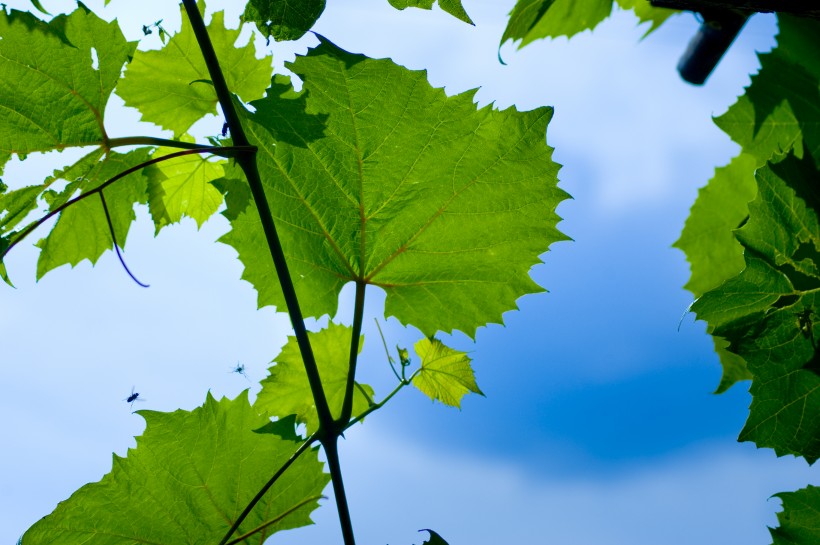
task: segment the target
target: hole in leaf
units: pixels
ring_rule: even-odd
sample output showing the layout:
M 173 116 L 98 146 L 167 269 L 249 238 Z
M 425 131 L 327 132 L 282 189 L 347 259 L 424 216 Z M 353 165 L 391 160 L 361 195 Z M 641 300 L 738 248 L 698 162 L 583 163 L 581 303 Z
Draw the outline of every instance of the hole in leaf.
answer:
M 91 48 L 91 51 L 92 67 L 94 70 L 98 70 L 99 66 L 99 62 L 97 52 L 95 48 Z
M 772 307 L 780 309 L 790 306 L 797 302 L 799 299 L 799 295 L 788 294 L 790 295 L 784 295 L 778 298 L 778 300 L 773 303 Z

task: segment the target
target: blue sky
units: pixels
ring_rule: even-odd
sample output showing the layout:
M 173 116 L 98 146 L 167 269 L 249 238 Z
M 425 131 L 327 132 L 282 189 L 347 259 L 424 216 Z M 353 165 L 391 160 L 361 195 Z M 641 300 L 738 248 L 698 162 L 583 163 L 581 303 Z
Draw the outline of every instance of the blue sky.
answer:
M 755 52 L 770 49 L 776 29 L 772 17 L 755 16 L 704 88 L 690 87 L 679 79 L 674 66 L 698 24 L 691 15 L 678 17 L 644 40 L 633 16 L 619 12 L 593 32 L 572 38 L 537 42 L 518 52 L 508 44 L 501 50 L 507 66 L 497 63 L 497 46 L 511 2 L 464 1 L 477 26 L 472 28 L 438 11 L 394 11 L 385 0 L 331 1 L 316 30 L 347 50 L 392 59 L 412 69 L 427 69 L 431 83 L 452 94 L 478 87 L 477 101 L 527 109 L 550 104 L 557 109 L 546 138 L 562 167 L 561 186 L 575 198 L 560 205 L 561 229 L 575 241 L 556 244 L 532 274 L 550 292 L 520 299 L 520 311 L 506 314 L 505 325 L 480 329 L 475 343 L 458 334 L 449 340 L 471 354 L 484 397 L 467 398 L 461 412 L 435 404 L 411 390 L 349 434 L 341 449 L 359 543 L 420 544 L 419 528 L 436 528 L 452 545 L 512 543 L 579 545 L 729 543 L 765 545 L 779 505 L 769 495 L 818 482 L 804 462 L 735 442 L 750 401 L 745 383 L 718 397 L 711 394 L 721 373 L 702 323 L 683 315 L 692 297 L 681 288 L 689 274 L 683 254 L 672 248 L 699 187 L 738 150 L 710 121 L 740 95 L 757 63 Z M 269 309 L 255 311 L 255 292 L 239 278 L 242 271 L 231 248 L 212 243 L 227 227 L 217 218 L 198 231 L 190 220 L 155 239 L 144 210 L 125 247 L 129 266 L 151 289 L 136 287 L 109 253 L 92 269 L 87 263 L 34 280 L 35 250 L 19 246 L 6 262 L 18 289 L 0 286 L 3 364 L 0 368 L 0 409 L 7 417 L 0 459 L 0 541 L 10 542 L 85 482 L 96 481 L 111 468 L 111 452 L 124 454 L 144 425 L 123 400 L 134 385 L 146 400 L 138 407 L 157 410 L 191 409 L 201 403 L 207 391 L 232 397 L 250 384 L 229 370 L 240 361 L 257 382 L 285 339 L 288 320 Z M 381 315 L 381 295 L 369 293 L 361 376 L 384 395 L 393 385 L 371 317 Z M 180 24 L 176 9 L 166 1 L 140 2 L 140 14 L 120 0 L 105 13 L 121 16 L 131 39 L 141 36 L 141 26 L 161 18 L 170 30 Z M 314 515 L 319 525 L 273 538 L 279 544 L 340 542 L 333 505 L 329 502 Z M 8 166 L 4 180 L 13 187 L 35 183 L 73 156 L 67 152 L 38 165 L 34 159 Z M 155 129 L 137 124 L 138 113 L 113 109 L 107 114 L 125 134 L 157 134 Z M 420 335 L 389 320 L 384 328 L 390 344 L 411 345 Z M 274 48 L 277 65 L 316 40 L 308 36 L 296 44 Z M 217 133 L 222 121 L 214 117 L 198 127 L 205 134 Z M 340 319 L 349 322 L 350 292 L 343 292 Z M 56 12 L 72 2 L 43 2 Z

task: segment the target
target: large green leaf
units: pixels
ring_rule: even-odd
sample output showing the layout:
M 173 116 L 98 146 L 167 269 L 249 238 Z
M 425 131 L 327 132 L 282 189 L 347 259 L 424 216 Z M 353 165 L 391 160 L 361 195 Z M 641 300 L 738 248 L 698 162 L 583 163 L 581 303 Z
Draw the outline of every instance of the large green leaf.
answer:
M 325 8 L 325 0 L 259 0 L 249 0 L 241 19 L 246 22 L 254 22 L 261 33 L 268 38 L 272 37 L 277 41 L 297 40 L 310 30 L 323 12 Z
M 779 528 L 770 529 L 773 540 L 773 545 L 814 545 L 820 542 L 820 488 L 810 485 L 805 488 L 795 492 L 781 493 L 774 495 L 783 501 L 783 511 L 778 514 Z
M 435 2 L 438 1 L 439 6 L 442 10 L 467 23 L 474 24 L 464 8 L 462 4 L 461 0 L 388 0 L 391 6 L 401 10 L 412 7 L 430 10 Z
M 210 158 L 201 154 L 190 154 L 151 165 L 148 170 L 148 204 L 157 232 L 167 225 L 178 222 L 185 216 L 193 218 L 199 227 L 216 212 L 223 202 L 223 195 L 211 182 L 223 176 L 223 165 L 226 161 L 214 161 Z M 159 147 L 152 155 L 155 158 L 179 151 L 179 149 Z
M 726 280 L 738 274 L 744 268 L 743 248 L 733 235 L 733 230 L 741 226 L 748 216 L 748 202 L 754 198 L 757 188 L 754 176 L 756 161 L 754 157 L 746 154 L 740 154 L 727 166 L 716 169 L 714 176 L 705 187 L 701 189 L 680 237 L 674 246 L 684 251 L 690 264 L 691 276 L 685 287 L 697 298 L 706 292 L 717 287 Z M 714 343 L 723 368 L 723 375 L 716 392 L 721 393 L 738 381 L 751 378 L 743 359 L 725 349 L 727 342 L 715 336 Z
M 584 1 L 570 0 L 518 0 L 513 10 L 500 42 L 502 46 L 508 40 L 516 41 L 521 40 L 519 48 L 539 39 L 563 36 L 570 37 L 585 30 L 592 29 L 609 16 L 613 6 L 613 0 L 588 0 Z
M 316 431 L 320 425 L 300 351 L 295 337 L 290 337 L 280 354 L 274 361 L 276 365 L 270 368 L 270 375 L 261 382 L 262 388 L 254 405 L 263 413 L 281 417 L 295 413 L 298 421 L 306 424 L 308 434 Z M 327 329 L 308 333 L 324 391 L 333 416 L 338 417 L 341 413 L 348 373 L 352 328 L 330 323 Z M 353 406 L 353 416 L 359 415 L 370 406 L 374 392 L 370 386 L 357 383 L 354 393 Z M 359 344 L 360 351 L 363 344 L 363 337 Z
M 143 120 L 154 123 L 179 135 L 185 133 L 191 125 L 207 114 L 216 114 L 217 97 L 208 70 L 192 29 L 183 9 L 181 30 L 169 40 L 162 49 L 153 51 L 137 51 L 117 89 L 117 94 L 122 97 L 126 105 L 139 109 Z M 208 27 L 208 31 L 229 88 L 242 99 L 248 101 L 261 97 L 269 83 L 272 71 L 272 57 L 267 56 L 257 60 L 255 46 L 251 42 L 242 47 L 234 47 L 241 31 L 228 29 L 224 25 L 224 12 L 215 12 Z
M 414 346 L 415 351 L 421 360 L 421 368 L 412 381 L 413 385 L 433 400 L 437 400 L 446 405 L 460 408 L 461 398 L 471 392 L 483 395 L 476 382 L 470 359 L 466 353 L 455 350 L 443 344 L 440 340 L 424 338 L 418 341 Z
M 49 271 L 65 264 L 76 265 L 86 258 L 94 264 L 104 252 L 113 248 L 113 240 L 99 195 L 93 195 L 63 209 L 52 231 L 37 243 L 41 250 L 37 266 L 38 280 Z M 55 210 L 71 198 L 87 193 L 124 171 L 149 160 L 149 148 L 141 148 L 125 154 L 115 152 L 103 153 L 101 149 L 94 151 L 70 167 L 57 172 L 47 184 L 56 179 L 62 179 L 70 182 L 66 189 L 58 194 L 48 190 L 43 195 L 51 210 Z M 103 191 L 116 239 L 120 247 L 124 247 L 130 226 L 135 219 L 134 204 L 146 202 L 147 179 L 142 171 L 137 171 L 106 187 Z
M 110 95 L 120 76 L 123 65 L 133 53 L 136 45 L 125 40 L 116 22 L 105 22 L 81 5 L 69 15 L 60 15 L 46 23 L 25 12 L 0 10 L 0 128 L 0 153 L 26 154 L 31 152 L 102 143 L 106 137 L 103 121 L 104 111 Z
M 300 442 L 274 434 L 253 432 L 269 422 L 249 405 L 246 391 L 235 400 L 214 400 L 209 394 L 203 406 L 189 412 L 180 410 L 170 413 L 139 411 L 146 421 L 146 430 L 124 459 L 115 455 L 112 471 L 98 482 L 85 485 L 25 533 L 21 545 L 78 545 L 129 545 L 143 543 L 175 545 L 217 543 L 260 489 L 295 451 Z M 319 496 L 329 480 L 318 460 L 316 450 L 309 450 L 300 457 L 271 488 L 240 526 L 235 536 L 241 535 L 291 511 L 279 521 L 253 536 L 253 542 L 260 543 L 274 532 L 311 524 L 309 514 L 316 508 Z
M 723 115 L 714 120 L 718 125 L 743 147 L 743 151 L 756 157 L 758 165 L 762 165 L 772 157 L 784 154 L 794 147 L 799 153 L 804 147 L 816 160 L 820 160 L 820 62 L 810 52 L 820 51 L 820 21 L 791 17 L 782 14 L 779 18 L 780 33 L 778 38 L 779 46 L 771 52 L 760 56 L 761 68 L 744 95 Z
M 450 97 L 426 83 L 424 73 L 407 70 L 387 60 L 375 60 L 345 52 L 323 39 L 320 45 L 289 66 L 305 83 L 300 94 L 276 79 L 265 99 L 252 103 L 255 113 L 246 115 L 248 138 L 259 148 L 258 165 L 301 303 L 307 316 L 335 315 L 340 288 L 349 280 L 382 287 L 387 293 L 385 312 L 421 329 L 425 334 L 459 329 L 473 336 L 476 328 L 489 322 L 501 322 L 503 312 L 516 308 L 517 297 L 542 290 L 527 274 L 553 241 L 567 239 L 557 229 L 556 205 L 567 195 L 556 187 L 558 166 L 551 161 L 552 149 L 544 143 L 551 107 L 525 112 L 475 107 L 473 91 Z M 256 210 L 250 207 L 243 212 L 233 211 L 232 230 L 222 240 L 236 248 L 245 267 L 243 276 L 257 288 L 260 306 L 284 304 Z
M 757 172 L 758 196 L 749 206 L 749 220 L 736 234 L 745 251 L 746 268 L 738 275 L 702 297 L 692 306 L 699 318 L 707 321 L 712 332 L 729 341 L 729 349 L 744 359 L 753 377 L 751 392 L 753 397 L 749 418 L 739 439 L 754 441 L 759 447 L 772 447 L 778 455 L 790 454 L 801 455 L 811 462 L 820 457 L 820 358 L 816 343 L 820 337 L 820 228 L 816 211 L 820 202 L 816 181 L 820 175 L 812 158 L 808 156 L 801 160 L 791 155 L 778 164 L 769 164 Z

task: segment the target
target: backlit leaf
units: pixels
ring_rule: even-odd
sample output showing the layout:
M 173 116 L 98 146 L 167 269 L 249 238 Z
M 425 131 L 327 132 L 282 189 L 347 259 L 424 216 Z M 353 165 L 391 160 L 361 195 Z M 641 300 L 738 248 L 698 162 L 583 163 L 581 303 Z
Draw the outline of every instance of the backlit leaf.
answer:
M 133 53 L 136 44 L 126 41 L 116 22 L 105 22 L 81 5 L 69 15 L 59 15 L 47 23 L 26 12 L 0 10 L 0 105 L 0 153 L 26 154 L 31 152 L 102 143 L 106 136 L 103 124 L 104 111 L 110 95 L 120 76 L 123 65 Z
M 438 0 L 439 7 L 444 11 L 469 24 L 474 24 L 462 5 L 461 0 Z M 409 7 L 419 8 L 429 10 L 431 9 L 436 0 L 388 0 L 391 6 L 400 10 L 403 10 Z
M 137 51 L 117 89 L 117 93 L 127 105 L 138 109 L 142 115 L 142 120 L 154 123 L 179 135 L 185 133 L 191 125 L 207 114 L 216 114 L 217 97 L 208 70 L 192 29 L 183 9 L 181 30 L 169 40 L 161 50 Z M 254 45 L 250 43 L 242 47 L 234 47 L 241 31 L 224 28 L 224 15 L 221 11 L 213 14 L 208 31 L 229 88 L 243 100 L 248 101 L 261 97 L 269 83 L 272 71 L 272 56 L 257 59 Z
M 223 161 L 215 161 L 204 154 L 191 154 L 164 161 L 151 166 L 148 170 L 149 175 L 148 186 L 148 204 L 157 232 L 167 225 L 178 222 L 185 216 L 193 218 L 199 227 L 216 212 L 223 201 L 223 195 L 211 182 L 223 176 Z M 159 147 L 152 155 L 153 159 L 179 151 L 179 149 Z
M 761 68 L 744 95 L 724 114 L 715 119 L 716 124 L 743 147 L 743 151 L 756 157 L 758 165 L 762 165 L 772 157 L 782 155 L 794 148 L 799 155 L 804 147 L 816 160 L 820 160 L 820 61 L 805 52 L 820 50 L 820 21 L 787 16 L 781 14 L 778 18 L 780 30 L 778 47 L 771 52 L 760 56 Z
M 820 334 L 820 230 L 816 211 L 820 202 L 816 186 L 820 173 L 811 157 L 800 160 L 791 155 L 781 162 L 757 170 L 758 196 L 749 205 L 749 221 L 735 233 L 745 250 L 746 269 L 702 297 L 692 306 L 699 318 L 707 321 L 711 331 L 729 342 L 729 349 L 744 359 L 752 375 L 750 416 L 740 436 L 741 440 L 753 441 L 760 447 L 772 447 L 778 455 L 791 454 L 804 456 L 810 463 L 820 457 L 820 360 L 817 344 Z
M 632 10 L 638 18 L 640 23 L 650 22 L 651 24 L 644 37 L 651 33 L 658 28 L 670 17 L 678 12 L 677 10 L 654 7 L 649 0 L 617 0 L 618 5 L 623 9 L 628 10 Z
M 563 36 L 570 37 L 585 30 L 591 29 L 610 15 L 613 5 L 613 0 L 588 0 L 584 1 L 570 0 L 518 0 L 512 12 L 506 28 L 500 42 L 501 46 L 508 40 L 516 41 L 521 40 L 519 48 L 539 39 Z
M 465 394 L 471 392 L 483 395 L 476 383 L 470 359 L 465 353 L 450 348 L 443 344 L 440 340 L 424 338 L 417 342 L 414 346 L 415 351 L 421 360 L 421 369 L 412 381 L 413 385 L 433 400 L 437 400 L 446 405 L 460 408 L 461 400 Z
M 773 545 L 814 545 L 820 542 L 820 487 L 810 485 L 805 488 L 794 492 L 785 492 L 774 495 L 783 501 L 783 511 L 777 514 L 780 527 L 770 529 L 773 540 Z
M 298 421 L 306 424 L 308 434 L 318 430 L 319 423 L 307 376 L 295 336 L 290 338 L 274 361 L 276 365 L 270 368 L 270 375 L 261 382 L 262 386 L 254 406 L 267 414 L 282 417 L 292 414 L 296 415 Z M 341 413 L 348 373 L 352 328 L 330 323 L 327 329 L 308 334 L 332 416 L 338 417 Z M 369 407 L 374 393 L 370 386 L 360 384 L 354 389 L 353 416 L 360 414 Z M 363 337 L 359 344 L 360 351 L 363 343 Z
M 73 266 L 87 258 L 93 265 L 105 251 L 113 248 L 113 242 L 100 197 L 93 195 L 67 207 L 61 213 L 52 231 L 37 243 L 41 250 L 37 266 L 37 279 L 41 278 L 49 271 L 65 264 Z M 118 174 L 149 159 L 148 148 L 141 148 L 125 154 L 111 152 L 103 157 L 102 150 L 94 151 L 70 167 L 55 173 L 54 178 L 61 178 L 70 182 L 66 189 L 59 194 L 46 193 L 45 197 L 52 211 L 72 198 L 87 193 Z M 118 243 L 124 247 L 130 226 L 136 218 L 133 206 L 137 203 L 145 203 L 147 181 L 143 171 L 137 171 L 117 181 L 103 190 Z
M 385 312 L 430 334 L 458 329 L 472 336 L 479 325 L 502 321 L 502 313 L 516 308 L 516 298 L 542 290 L 527 274 L 553 241 L 567 239 L 556 228 L 555 206 L 567 195 L 556 187 L 558 168 L 544 139 L 552 108 L 541 108 L 527 112 L 475 107 L 472 91 L 451 97 L 428 85 L 422 72 L 412 72 L 387 60 L 374 60 L 346 52 L 325 41 L 289 66 L 305 83 L 299 94 L 277 78 L 265 98 L 252 103 L 255 110 L 245 121 L 250 142 L 259 147 L 258 164 L 302 307 L 307 316 L 335 315 L 340 288 L 350 280 L 379 286 L 387 293 Z M 245 267 L 243 276 L 259 291 L 259 305 L 285 306 L 255 208 L 250 207 L 232 222 L 232 231 L 220 239 L 236 248 Z
M 245 22 L 253 22 L 264 36 L 279 41 L 296 40 L 302 37 L 307 31 L 311 29 L 325 9 L 325 0 L 249 0 L 241 19 Z
M 218 543 L 249 502 L 276 471 L 298 449 L 299 443 L 274 434 L 253 432 L 268 422 L 249 405 L 246 391 L 235 400 L 215 400 L 209 394 L 203 406 L 189 412 L 180 410 L 170 413 L 139 411 L 146 421 L 146 430 L 124 459 L 115 455 L 112 471 L 99 481 L 84 486 L 28 530 L 22 539 L 22 545 L 49 543 L 53 545 L 104 545 L 146 543 L 169 545 Z M 248 532 L 296 507 L 294 511 L 252 538 L 256 544 L 275 532 L 311 524 L 310 513 L 318 506 L 318 499 L 330 478 L 323 471 L 315 449 L 306 452 L 283 474 L 240 526 L 235 536 Z

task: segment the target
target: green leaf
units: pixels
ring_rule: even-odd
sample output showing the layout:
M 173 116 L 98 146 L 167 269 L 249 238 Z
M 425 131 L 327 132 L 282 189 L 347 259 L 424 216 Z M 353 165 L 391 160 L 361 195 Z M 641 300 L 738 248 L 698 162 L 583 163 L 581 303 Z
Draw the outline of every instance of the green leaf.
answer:
M 466 23 L 475 25 L 463 7 L 461 0 L 438 0 L 439 7 L 444 11 Z M 399 10 L 403 10 L 409 7 L 431 10 L 436 0 L 388 0 L 391 6 Z
M 520 40 L 519 49 L 538 39 L 549 38 L 555 38 L 561 36 L 571 37 L 585 30 L 591 30 L 610 15 L 614 0 L 588 0 L 581 2 L 574 0 L 518 0 L 511 14 L 506 28 L 501 38 L 500 46 L 509 40 L 515 41 Z
M 639 19 L 639 25 L 647 22 L 651 23 L 650 27 L 644 35 L 645 37 L 657 29 L 671 16 L 679 13 L 677 10 L 654 7 L 649 0 L 617 0 L 618 5 L 623 9 L 628 10 L 632 10 Z
M 352 280 L 380 287 L 386 292 L 386 313 L 417 327 L 425 334 L 458 329 L 472 336 L 479 325 L 502 321 L 502 313 L 516 308 L 517 297 L 542 290 L 527 274 L 553 241 L 567 239 L 557 230 L 555 208 L 567 194 L 556 187 L 558 166 L 551 161 L 552 150 L 545 142 L 545 131 L 553 109 L 541 108 L 527 112 L 475 107 L 472 91 L 451 97 L 427 84 L 424 73 L 407 70 L 387 60 L 375 60 L 345 52 L 324 39 L 319 46 L 289 66 L 305 83 L 299 94 L 277 77 L 265 99 L 251 103 L 256 111 L 244 121 L 250 141 L 259 148 L 258 165 L 304 313 L 309 316 L 335 315 L 341 286 Z M 255 208 L 246 210 L 232 222 L 232 231 L 220 239 L 236 248 L 245 267 L 243 275 L 259 291 L 259 305 L 285 306 Z
M 124 99 L 126 105 L 138 109 L 142 115 L 142 120 L 154 123 L 179 135 L 185 133 L 194 123 L 207 114 L 216 114 L 217 97 L 213 85 L 205 82 L 210 80 L 210 75 L 190 24 L 183 11 L 181 31 L 172 37 L 161 50 L 137 51 L 117 89 L 117 94 Z M 242 47 L 234 47 L 241 31 L 228 29 L 224 25 L 224 13 L 220 11 L 213 14 L 208 31 L 229 88 L 243 100 L 248 101 L 262 96 L 270 80 L 272 69 L 272 56 L 267 56 L 257 60 L 255 48 L 251 42 Z
M 49 271 L 65 264 L 75 266 L 85 258 L 94 264 L 105 251 L 113 248 L 113 241 L 99 195 L 93 195 L 63 209 L 52 231 L 37 243 L 41 250 L 37 266 L 37 280 Z M 60 178 L 71 182 L 61 194 L 45 193 L 50 209 L 54 210 L 71 198 L 89 192 L 120 173 L 149 159 L 148 148 L 141 148 L 125 154 L 110 152 L 103 157 L 102 149 L 92 152 L 70 167 L 55 173 L 53 179 Z M 124 247 L 131 223 L 135 220 L 134 204 L 146 202 L 147 179 L 142 171 L 137 171 L 117 181 L 103 190 L 117 241 L 120 247 Z
M 424 529 L 419 532 L 424 531 L 429 532 L 430 536 L 429 540 L 425 541 L 422 545 L 448 545 L 448 543 L 438 534 L 432 530 L 428 529 Z
M 241 18 L 242 22 L 253 22 L 264 36 L 279 41 L 297 40 L 312 28 L 325 9 L 326 0 L 300 0 L 296 2 L 292 0 L 249 0 Z
M 413 385 L 433 400 L 437 400 L 446 405 L 460 408 L 461 400 L 465 394 L 471 392 L 484 395 L 476 383 L 470 359 L 465 353 L 449 348 L 437 339 L 429 339 L 425 338 L 417 342 L 414 346 L 415 351 L 421 360 L 421 367 L 412 381 Z
M 26 154 L 31 152 L 102 143 L 106 137 L 103 118 L 108 99 L 120 76 L 123 65 L 133 53 L 136 43 L 126 41 L 116 22 L 103 21 L 79 3 L 78 9 L 68 15 L 59 15 L 47 23 L 26 12 L 0 10 L 0 95 L 0 153 Z M 96 58 L 97 70 L 93 65 Z
M 785 492 L 774 495 L 783 501 L 783 511 L 778 514 L 779 528 L 770 529 L 773 540 L 773 545 L 813 545 L 820 542 L 820 488 L 810 485 L 805 488 L 794 492 Z
M 792 155 L 776 165 L 771 163 L 757 171 L 758 195 L 749 205 L 749 221 L 735 234 L 744 247 L 746 267 L 740 274 L 703 296 L 692 305 L 699 318 L 707 321 L 712 332 L 728 341 L 730 350 L 744 359 L 753 378 L 750 390 L 753 397 L 749 418 L 740 436 L 741 440 L 753 441 L 760 447 L 772 447 L 778 455 L 792 454 L 804 456 L 811 464 L 820 456 L 820 359 L 816 344 L 820 336 L 820 227 L 816 210 L 820 204 L 816 184 L 820 174 L 812 158 L 807 156 L 800 160 Z
M 147 169 L 148 179 L 148 203 L 157 233 L 165 226 L 178 222 L 185 216 L 193 218 L 199 227 L 216 212 L 223 202 L 223 195 L 211 182 L 224 176 L 223 165 L 226 161 L 215 161 L 201 154 L 191 154 L 157 163 Z M 179 149 L 159 147 L 152 155 L 153 159 L 179 151 Z
M 208 394 L 204 405 L 190 412 L 180 410 L 170 413 L 139 411 L 146 421 L 146 430 L 124 459 L 115 455 L 112 471 L 98 482 L 85 485 L 28 530 L 22 539 L 22 545 L 48 543 L 53 545 L 151 543 L 160 544 L 217 543 L 249 502 L 276 471 L 297 449 L 299 442 L 253 431 L 268 422 L 249 405 L 246 391 L 235 400 L 215 400 Z M 278 531 L 312 524 L 309 515 L 317 506 L 319 496 L 329 480 L 314 449 L 306 452 L 282 475 L 240 526 L 235 536 L 246 533 L 300 505 L 297 509 L 253 538 L 259 544 L 268 536 Z
M 757 160 L 748 154 L 739 154 L 729 165 L 716 169 L 714 176 L 705 187 L 701 188 L 680 237 L 674 246 L 684 251 L 690 264 L 691 276 L 685 287 L 697 298 L 712 289 L 716 288 L 726 280 L 735 276 L 744 268 L 743 248 L 732 233 L 748 219 L 748 202 L 754 198 L 757 188 L 754 175 Z M 714 337 L 715 349 L 720 358 L 724 373 L 715 393 L 724 392 L 736 382 L 752 378 L 743 359 L 726 349 L 728 343 L 718 337 Z
M 756 157 L 758 165 L 762 165 L 771 158 L 783 155 L 793 148 L 800 155 L 804 147 L 816 160 L 820 160 L 820 63 L 806 52 L 820 50 L 820 22 L 781 15 L 778 18 L 780 28 L 779 45 L 771 53 L 760 55 L 761 68 L 744 95 L 723 115 L 715 119 L 716 124 L 731 136 L 733 140 L 742 146 L 744 152 Z
M 309 434 L 317 430 L 319 426 L 319 422 L 300 351 L 295 337 L 289 337 L 288 341 L 270 369 L 270 375 L 261 382 L 262 386 L 254 406 L 268 415 L 283 417 L 294 413 L 300 423 L 305 423 Z M 328 328 L 315 333 L 307 332 L 312 347 L 326 397 L 333 416 L 338 417 L 341 413 L 349 367 L 350 345 L 352 334 L 352 328 L 330 323 Z M 357 383 L 353 401 L 353 417 L 357 416 L 369 408 L 374 392 L 370 386 Z M 363 344 L 363 337 L 359 344 L 359 351 Z

